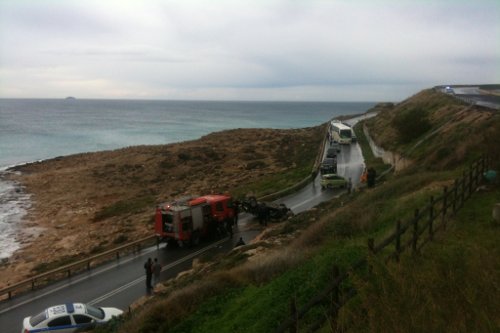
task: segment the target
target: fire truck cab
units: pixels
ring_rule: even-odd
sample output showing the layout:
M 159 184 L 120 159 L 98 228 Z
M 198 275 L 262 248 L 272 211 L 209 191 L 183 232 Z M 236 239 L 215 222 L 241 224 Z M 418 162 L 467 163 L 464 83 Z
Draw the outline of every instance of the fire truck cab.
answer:
M 227 195 L 219 195 L 208 195 L 176 201 L 159 205 L 156 210 L 155 223 L 155 234 L 162 240 L 166 241 L 169 246 L 173 241 L 182 246 L 191 245 L 197 245 L 201 238 L 215 237 L 217 235 L 224 234 L 228 223 L 233 224 L 234 220 L 234 208 L 232 198 Z

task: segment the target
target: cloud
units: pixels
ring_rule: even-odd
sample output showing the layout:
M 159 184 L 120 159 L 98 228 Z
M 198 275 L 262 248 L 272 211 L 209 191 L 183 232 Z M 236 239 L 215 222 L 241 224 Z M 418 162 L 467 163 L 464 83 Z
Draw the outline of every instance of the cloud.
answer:
M 190 0 L 180 1 L 58 1 L 44 0 L 19 2 L 0 0 L 0 97 L 58 97 L 62 95 L 77 95 L 83 97 L 109 97 L 145 98 L 203 98 L 212 97 L 253 99 L 264 98 L 283 99 L 301 96 L 306 99 L 330 100 L 344 97 L 382 100 L 385 96 L 393 100 L 395 91 L 403 95 L 406 91 L 445 82 L 471 82 L 498 83 L 500 56 L 498 45 L 500 4 L 494 1 L 457 2 L 385 1 L 225 1 L 211 2 Z

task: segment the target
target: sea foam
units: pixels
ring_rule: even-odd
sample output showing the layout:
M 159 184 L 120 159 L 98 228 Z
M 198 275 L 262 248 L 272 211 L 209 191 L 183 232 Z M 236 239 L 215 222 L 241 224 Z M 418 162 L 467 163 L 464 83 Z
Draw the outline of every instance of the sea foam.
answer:
M 31 205 L 30 195 L 25 192 L 23 187 L 20 186 L 17 182 L 7 179 L 8 171 L 0 170 L 0 259 L 8 258 L 17 250 L 20 248 L 19 238 L 21 227 L 21 222 Z

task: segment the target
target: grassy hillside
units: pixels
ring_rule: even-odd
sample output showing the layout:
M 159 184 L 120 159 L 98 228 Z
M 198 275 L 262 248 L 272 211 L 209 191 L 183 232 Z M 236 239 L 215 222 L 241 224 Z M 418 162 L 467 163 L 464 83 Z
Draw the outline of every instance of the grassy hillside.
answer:
M 256 242 L 196 266 L 190 274 L 166 283 L 164 289 L 117 328 L 118 332 L 273 332 L 288 315 L 292 298 L 300 308 L 332 280 L 332 267 L 336 264 L 343 272 L 367 253 L 367 238 L 382 239 L 393 231 L 396 219 L 410 219 L 415 209 L 421 207 L 465 170 L 468 162 L 483 153 L 497 151 L 494 143 L 500 136 L 500 119 L 498 114 L 465 105 L 448 96 L 428 89 L 397 105 L 386 105 L 377 117 L 367 122 L 370 132 L 381 146 L 404 154 L 415 161 L 411 167 L 389 177 L 375 187 L 332 200 L 272 228 Z M 372 275 L 362 271 L 341 286 L 346 289 L 353 286 L 359 293 L 341 311 L 336 328 L 348 332 L 444 332 L 492 331 L 500 326 L 499 301 L 500 266 L 497 260 L 500 250 L 496 242 L 500 235 L 500 229 L 491 220 L 491 206 L 499 200 L 500 187 L 490 184 L 472 198 L 450 223 L 447 231 L 443 232 L 416 257 L 406 253 L 399 263 L 384 264 L 384 260 L 372 259 Z M 314 308 L 300 321 L 300 327 L 322 322 L 320 332 L 331 332 L 328 303 Z M 498 157 L 492 154 L 491 167 L 498 169 Z M 410 120 L 415 127 L 405 128 Z
M 482 153 L 486 152 L 498 162 L 498 138 L 500 138 L 500 125 L 498 111 L 468 105 L 452 96 L 429 89 L 423 91 L 391 108 L 386 108 L 378 114 L 378 116 L 366 122 L 367 126 L 378 144 L 385 148 L 399 153 L 416 162 L 419 168 L 429 168 L 435 170 L 448 170 L 453 169 L 462 164 L 470 162 L 476 158 Z

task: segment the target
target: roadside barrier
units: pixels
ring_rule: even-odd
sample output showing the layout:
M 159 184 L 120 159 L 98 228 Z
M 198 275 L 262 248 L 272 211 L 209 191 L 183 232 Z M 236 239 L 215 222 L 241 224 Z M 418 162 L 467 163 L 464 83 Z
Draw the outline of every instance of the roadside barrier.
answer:
M 7 299 L 11 299 L 14 294 L 29 290 L 35 290 L 36 288 L 62 278 L 63 277 L 69 278 L 73 274 L 85 270 L 89 271 L 93 267 L 101 263 L 106 259 L 113 257 L 119 260 L 121 255 L 132 252 L 135 253 L 139 253 L 144 246 L 151 246 L 155 244 L 159 247 L 159 244 L 156 236 L 152 235 L 98 254 L 78 261 L 37 275 L 4 288 L 0 290 L 0 297 L 4 299 L 7 295 Z
M 84 270 L 90 271 L 92 267 L 94 267 L 106 260 L 114 256 L 118 261 L 122 255 L 132 252 L 136 253 L 140 252 L 144 245 L 150 246 L 156 244 L 159 248 L 159 243 L 156 234 L 106 251 L 101 253 L 55 269 L 36 275 L 24 280 L 6 287 L 0 290 L 0 299 L 11 299 L 14 294 L 30 290 L 34 290 L 38 287 L 46 285 L 51 282 L 54 282 L 63 278 L 68 278 L 75 274 Z M 292 192 L 304 186 L 314 178 L 321 162 L 326 140 L 323 140 L 314 164 L 311 175 L 294 185 L 281 191 L 261 197 L 259 200 L 272 200 Z
M 89 271 L 93 267 L 92 264 L 96 266 L 107 258 L 115 256 L 117 261 L 123 254 L 132 252 L 136 253 L 140 252 L 142 247 L 146 244 L 153 245 L 155 241 L 158 248 L 159 244 L 156 234 L 109 250 L 101 253 L 55 269 L 34 276 L 14 284 L 8 286 L 0 290 L 0 299 L 11 299 L 14 294 L 23 292 L 29 290 L 34 290 L 39 287 L 63 278 L 69 278 L 73 274 L 85 270 Z M 327 141 L 324 138 L 320 147 L 310 175 L 299 182 L 281 191 L 258 198 L 258 200 L 272 200 L 293 192 L 303 187 L 313 180 L 318 172 L 319 166 L 322 160 L 324 150 Z M 325 128 L 328 132 L 328 127 Z
M 318 172 L 323 156 L 324 151 L 327 141 L 328 140 L 324 139 L 320 147 L 310 175 L 299 182 L 287 188 L 277 192 L 270 194 L 257 198 L 260 201 L 271 201 L 284 196 L 288 194 L 292 193 L 305 186 L 310 182 L 314 180 Z M 328 131 L 328 125 L 325 130 Z
M 483 156 L 472 164 L 454 184 L 451 188 L 444 186 L 442 194 L 438 197 L 431 196 L 427 205 L 421 209 L 416 209 L 412 218 L 405 224 L 399 219 L 395 224 L 395 231 L 376 245 L 374 238 L 367 239 L 367 255 L 355 263 L 343 273 L 335 264 L 332 269 L 332 280 L 330 284 L 311 298 L 307 303 L 299 308 L 295 296 L 290 299 L 290 315 L 281 324 L 275 332 L 283 332 L 287 330 L 292 333 L 303 331 L 314 332 L 323 326 L 325 320 L 329 319 L 332 333 L 338 331 L 337 323 L 339 310 L 352 298 L 357 294 L 356 288 L 347 288 L 344 283 L 356 272 L 371 272 L 369 258 L 378 255 L 382 256 L 386 262 L 392 260 L 399 261 L 400 254 L 409 248 L 416 255 L 424 245 L 433 240 L 435 233 L 440 230 L 445 230 L 447 226 L 447 218 L 456 214 L 459 209 L 463 207 L 465 202 L 480 185 L 483 174 L 487 169 L 488 165 L 487 157 Z M 299 327 L 300 321 L 310 310 L 316 306 L 326 304 L 329 308 L 329 314 L 305 329 Z

